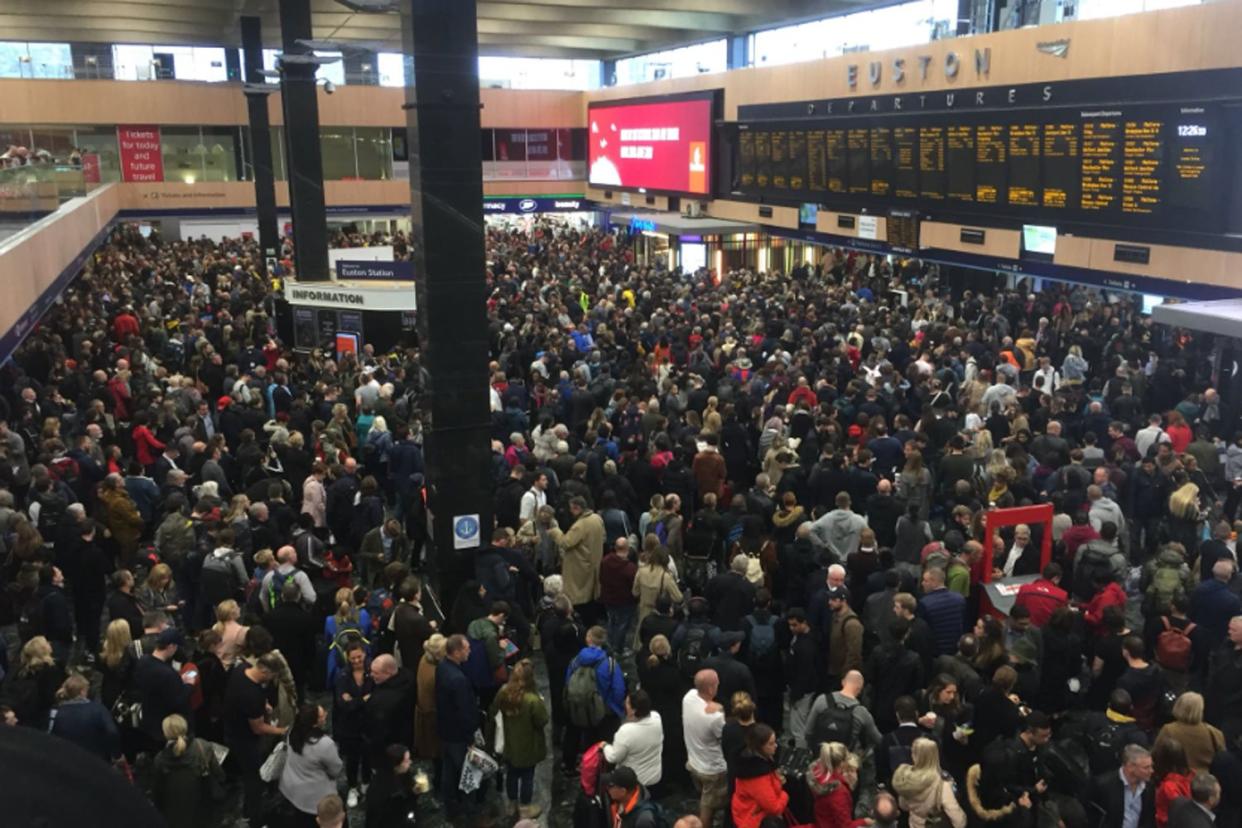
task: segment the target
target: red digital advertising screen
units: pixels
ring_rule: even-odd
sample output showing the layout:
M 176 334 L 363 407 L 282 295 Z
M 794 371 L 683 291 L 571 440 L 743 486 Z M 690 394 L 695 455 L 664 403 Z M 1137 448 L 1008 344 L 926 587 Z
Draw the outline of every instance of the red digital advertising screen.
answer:
M 650 190 L 703 195 L 711 194 L 713 99 L 708 96 L 691 99 L 590 105 L 588 110 L 589 182 L 592 186 Z

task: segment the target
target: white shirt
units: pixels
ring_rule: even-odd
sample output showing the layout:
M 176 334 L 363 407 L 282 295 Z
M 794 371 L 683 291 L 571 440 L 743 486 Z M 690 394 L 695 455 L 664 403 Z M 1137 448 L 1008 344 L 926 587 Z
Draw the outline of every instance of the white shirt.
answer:
M 1014 574 L 1013 570 L 1025 551 L 1026 546 L 1020 546 L 1015 543 L 1010 549 L 1007 556 L 1002 570 L 1005 576 L 1009 577 Z
M 547 504 L 547 496 L 545 491 L 533 487 L 523 494 L 520 503 L 520 521 L 524 523 L 534 518 L 537 510 Z
M 701 698 L 696 690 L 692 689 L 683 697 L 682 710 L 684 740 L 687 748 L 688 766 L 697 773 L 707 776 L 726 773 L 727 768 L 722 749 L 721 738 L 725 717 L 723 709 L 710 714 L 706 712 L 707 703 Z
M 653 712 L 645 718 L 635 721 L 626 721 L 617 731 L 612 743 L 603 747 L 605 759 L 614 766 L 623 766 L 631 768 L 642 785 L 649 786 L 659 783 L 662 777 L 663 726 L 659 713 Z
M 1136 432 L 1134 440 L 1136 447 L 1141 457 L 1145 457 L 1151 446 L 1157 443 L 1166 442 L 1170 442 L 1168 435 L 1159 427 L 1150 425 Z

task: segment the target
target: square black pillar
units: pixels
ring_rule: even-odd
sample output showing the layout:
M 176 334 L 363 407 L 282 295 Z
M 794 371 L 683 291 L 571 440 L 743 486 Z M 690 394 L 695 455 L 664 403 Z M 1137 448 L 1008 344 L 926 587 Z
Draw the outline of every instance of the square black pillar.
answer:
M 476 0 L 409 0 L 409 15 L 405 15 L 406 97 L 413 235 L 412 242 L 420 331 L 433 393 L 429 394 L 431 422 L 426 454 L 436 560 L 445 601 L 451 601 L 471 552 L 454 548 L 454 517 L 479 514 L 482 545 L 489 541 L 492 525 L 490 483 L 490 419 L 482 171 L 478 148 L 481 140 Z
M 250 154 L 254 185 L 260 244 L 263 252 L 265 272 L 269 270 L 270 259 L 279 258 L 280 250 L 268 105 L 268 95 L 257 91 L 246 94 L 247 100 L 251 141 Z M 246 84 L 259 85 L 264 84 L 262 46 L 261 18 L 253 16 L 243 16 L 241 22 Z
M 280 0 L 279 8 L 283 53 L 292 60 L 281 60 L 282 82 L 282 101 L 288 177 L 297 277 L 300 282 L 329 280 L 327 227 L 317 100 L 316 64 L 295 59 L 314 55 L 312 49 L 297 41 L 313 39 L 310 0 Z

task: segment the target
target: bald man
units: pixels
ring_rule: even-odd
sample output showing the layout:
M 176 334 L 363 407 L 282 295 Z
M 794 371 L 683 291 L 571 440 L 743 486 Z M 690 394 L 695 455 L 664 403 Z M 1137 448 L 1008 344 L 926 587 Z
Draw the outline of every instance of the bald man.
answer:
M 706 669 L 695 674 L 694 688 L 687 692 L 682 701 L 683 732 L 688 756 L 687 766 L 700 794 L 700 818 L 704 825 L 711 826 L 716 813 L 728 806 L 727 767 L 723 754 L 721 737 L 725 719 L 724 708 L 715 700 L 720 681 L 715 670 Z
M 819 696 L 811 707 L 809 744 L 818 745 L 824 742 L 841 742 L 860 757 L 859 784 L 855 787 L 857 801 L 868 806 L 874 800 L 876 764 L 874 752 L 883 740 L 871 713 L 860 701 L 864 687 L 864 676 L 857 670 L 849 670 L 842 679 L 840 690 Z
M 865 504 L 867 523 L 876 533 L 877 545 L 891 548 L 895 542 L 895 527 L 897 519 L 903 515 L 905 510 L 903 501 L 894 496 L 892 482 L 883 478 L 878 482 L 876 493 L 870 496 Z
M 316 594 L 312 583 L 308 575 L 297 568 L 298 558 L 293 546 L 287 545 L 279 548 L 276 553 L 277 567 L 265 575 L 262 583 L 259 598 L 263 613 L 269 612 L 277 607 L 285 583 L 292 582 L 298 586 L 301 598 L 300 602 L 305 609 L 312 609 L 316 602 Z
M 372 664 L 371 673 L 375 686 L 364 708 L 364 736 L 373 767 L 380 767 L 386 748 L 392 744 L 409 744 L 413 730 L 413 712 L 416 690 L 413 674 L 399 667 L 391 655 L 384 654 L 376 657 Z

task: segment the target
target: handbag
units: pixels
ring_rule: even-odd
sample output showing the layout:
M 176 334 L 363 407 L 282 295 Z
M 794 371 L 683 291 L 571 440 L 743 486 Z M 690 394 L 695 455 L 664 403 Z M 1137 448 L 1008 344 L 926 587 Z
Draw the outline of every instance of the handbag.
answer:
M 814 828 L 813 823 L 799 823 L 794 815 L 790 810 L 786 810 L 783 815 L 785 821 L 789 828 Z
M 130 729 L 138 730 L 142 717 L 142 706 L 140 702 L 133 701 L 127 698 L 123 692 L 115 701 L 110 712 L 115 722 L 121 730 Z
M 935 799 L 935 803 L 932 810 L 924 817 L 924 828 L 951 828 L 951 823 L 944 811 L 942 805 L 943 787 L 945 780 L 941 777 L 937 783 Z
M 494 719 L 494 727 L 495 729 L 493 742 L 494 754 L 498 756 L 503 755 L 505 747 L 504 717 L 501 711 L 497 710 Z
M 270 783 L 277 781 L 283 773 L 287 757 L 288 743 L 287 739 L 279 742 L 264 761 L 259 770 L 260 778 L 263 782 Z

